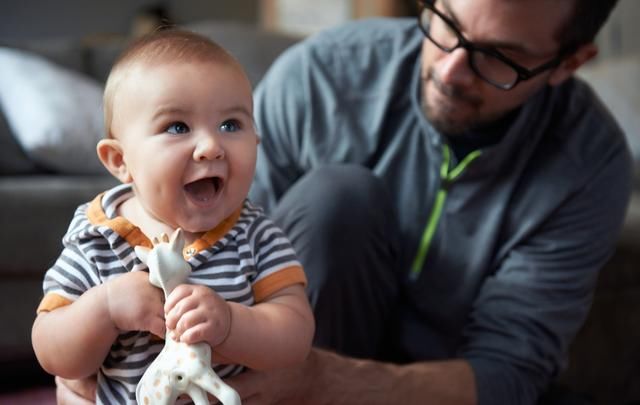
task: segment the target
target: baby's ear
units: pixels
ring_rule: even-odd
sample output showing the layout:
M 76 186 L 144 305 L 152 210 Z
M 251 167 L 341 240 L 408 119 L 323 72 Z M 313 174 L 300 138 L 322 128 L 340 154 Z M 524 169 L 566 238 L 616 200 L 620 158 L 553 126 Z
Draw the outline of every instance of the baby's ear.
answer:
M 107 170 L 115 177 L 123 183 L 128 183 L 133 182 L 124 159 L 124 154 L 120 142 L 115 139 L 101 139 L 97 145 L 97 153 L 100 160 Z
M 148 255 L 150 251 L 150 249 L 142 246 L 136 246 L 134 249 L 136 254 L 141 261 L 146 264 L 147 263 Z

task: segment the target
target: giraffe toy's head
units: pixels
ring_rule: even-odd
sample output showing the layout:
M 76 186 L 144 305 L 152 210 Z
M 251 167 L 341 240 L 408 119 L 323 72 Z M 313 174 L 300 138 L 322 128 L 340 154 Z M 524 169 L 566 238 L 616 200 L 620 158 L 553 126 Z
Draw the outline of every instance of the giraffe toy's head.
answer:
M 148 266 L 149 270 L 149 279 L 152 284 L 162 289 L 167 297 L 176 286 L 185 282 L 191 271 L 191 267 L 184 258 L 182 253 L 185 243 L 182 230 L 179 228 L 174 231 L 170 239 L 164 232 L 159 238 L 153 238 L 154 249 L 138 246 L 135 247 L 135 251 L 140 260 Z

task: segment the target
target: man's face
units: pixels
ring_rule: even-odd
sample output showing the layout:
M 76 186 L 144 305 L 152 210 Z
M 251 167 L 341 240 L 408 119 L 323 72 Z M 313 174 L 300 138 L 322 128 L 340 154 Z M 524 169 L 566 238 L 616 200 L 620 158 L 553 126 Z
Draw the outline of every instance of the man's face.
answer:
M 457 28 L 467 40 L 484 47 L 493 48 L 520 65 L 528 69 L 534 68 L 557 56 L 560 46 L 553 36 L 568 19 L 573 7 L 573 1 L 541 0 L 436 0 L 436 8 L 456 24 Z M 468 62 L 468 52 L 461 47 L 447 54 L 425 37 L 422 52 L 422 63 L 423 103 L 426 115 L 435 128 L 444 133 L 454 135 L 484 124 L 494 121 L 519 106 L 549 81 L 553 69 L 520 83 L 510 91 L 499 89 L 479 78 L 471 69 Z

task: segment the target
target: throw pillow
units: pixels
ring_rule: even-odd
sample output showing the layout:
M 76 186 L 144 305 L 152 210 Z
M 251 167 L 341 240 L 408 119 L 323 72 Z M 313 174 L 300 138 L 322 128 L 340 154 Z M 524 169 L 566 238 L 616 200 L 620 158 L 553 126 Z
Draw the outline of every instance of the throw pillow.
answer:
M 35 173 L 41 170 L 32 160 L 28 158 L 20 146 L 15 139 L 3 113 L 0 108 L 0 175 L 30 174 Z
M 96 154 L 96 144 L 103 134 L 102 99 L 102 86 L 96 81 L 55 64 L 42 57 L 32 53 L 10 48 L 0 48 L 0 106 L 15 137 L 29 157 L 40 166 L 60 173 L 75 174 L 106 173 Z

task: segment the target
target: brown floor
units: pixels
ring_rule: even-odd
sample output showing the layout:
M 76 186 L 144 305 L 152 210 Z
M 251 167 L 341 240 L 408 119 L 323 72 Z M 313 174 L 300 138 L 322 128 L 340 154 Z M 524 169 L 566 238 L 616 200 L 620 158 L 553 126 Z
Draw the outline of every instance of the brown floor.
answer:
M 4 393 L 0 394 L 0 405 L 56 405 L 55 396 L 55 388 L 51 387 L 41 387 L 8 393 Z

